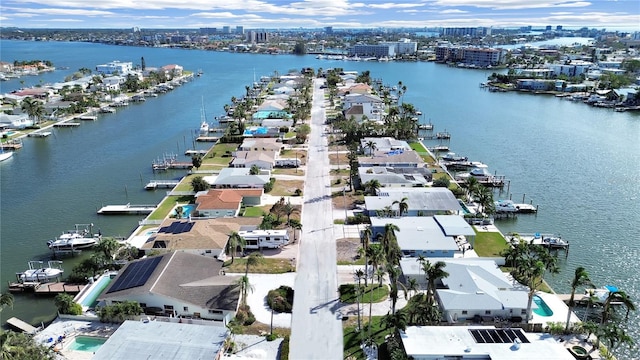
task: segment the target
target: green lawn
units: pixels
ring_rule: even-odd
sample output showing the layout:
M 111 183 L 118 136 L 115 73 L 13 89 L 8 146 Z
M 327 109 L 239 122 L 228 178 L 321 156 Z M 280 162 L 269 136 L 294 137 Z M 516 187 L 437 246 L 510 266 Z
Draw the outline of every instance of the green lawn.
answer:
M 366 358 L 360 347 L 362 341 L 369 333 L 369 324 L 368 319 L 365 315 L 362 321 L 364 334 L 356 331 L 357 327 L 357 322 L 352 321 L 351 319 L 343 325 L 343 339 L 344 349 L 343 351 L 344 359 L 351 359 L 364 360 Z M 390 330 L 383 328 L 381 324 L 381 316 L 372 316 L 370 335 L 377 345 L 382 345 L 385 341 L 385 337 L 390 334 Z M 368 315 L 368 309 L 366 305 L 364 313 Z
M 295 264 L 292 264 L 291 259 L 273 258 L 263 258 L 261 264 L 250 266 L 249 273 L 256 273 L 277 274 L 291 272 L 295 271 Z M 240 258 L 236 257 L 233 262 L 231 260 L 225 261 L 223 269 L 226 273 L 244 273 L 246 269 L 246 258 Z
M 388 287 L 385 285 L 381 286 L 377 284 L 369 284 L 366 288 L 364 285 L 360 285 L 361 291 L 362 291 L 361 298 L 361 303 L 366 303 L 373 302 L 375 303 L 384 301 L 387 298 L 389 291 Z M 340 293 L 340 301 L 344 303 L 348 303 L 352 304 L 357 302 L 356 293 L 357 284 L 344 284 L 339 287 Z
M 474 249 L 479 257 L 499 257 L 501 252 L 509 247 L 503 236 L 498 232 L 478 232 L 476 229 L 476 237 L 474 243 Z
M 187 204 L 193 201 L 193 196 L 168 196 L 148 218 L 150 220 L 161 220 L 165 219 L 176 204 L 177 203 L 183 204 Z
M 263 216 L 263 213 L 264 211 L 262 207 L 258 207 L 254 206 L 252 207 L 247 207 L 244 212 L 243 216 L 248 217 L 259 217 Z
M 425 162 L 429 164 L 434 164 L 436 160 L 432 157 L 428 155 L 428 152 L 425 146 L 420 142 L 410 142 L 409 144 L 412 149 L 420 154 L 422 158 Z
M 191 191 L 194 189 L 191 185 L 191 181 L 197 176 L 203 176 L 200 174 L 201 175 L 190 174 L 183 178 L 180 183 L 176 186 L 175 191 Z

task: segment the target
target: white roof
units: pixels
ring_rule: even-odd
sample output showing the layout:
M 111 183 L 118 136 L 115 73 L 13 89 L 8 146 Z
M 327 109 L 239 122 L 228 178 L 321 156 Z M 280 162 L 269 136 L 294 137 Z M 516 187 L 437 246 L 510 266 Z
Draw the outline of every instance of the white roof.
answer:
M 238 186 L 247 185 L 259 185 L 261 186 L 269 182 L 270 175 L 250 175 L 250 168 L 223 168 L 213 182 L 213 185 L 240 185 Z M 209 181 L 206 178 L 205 181 Z
M 493 327 L 471 326 L 410 326 L 400 335 L 407 355 L 420 359 L 440 359 L 446 356 L 466 358 L 478 358 L 496 360 L 529 360 L 533 359 L 556 360 L 573 360 L 573 356 L 568 352 L 562 344 L 557 343 L 553 337 L 547 334 L 537 333 L 523 333 L 529 343 L 521 343 L 516 346 L 512 343 L 477 343 L 471 334 L 469 330 L 474 329 L 494 329 Z
M 365 202 L 367 210 L 380 210 L 396 201 L 401 201 L 405 196 L 408 200 L 409 210 L 420 211 L 461 211 L 462 209 L 458 201 L 450 190 L 446 188 L 438 187 L 406 188 L 382 188 L 378 190 L 379 196 L 365 196 Z M 398 205 L 394 205 L 393 209 L 398 211 Z
M 458 251 L 459 249 L 453 238 L 445 236 L 441 229 L 432 217 L 420 217 L 405 216 L 401 217 L 394 217 L 390 218 L 384 217 L 371 217 L 372 228 L 382 228 L 389 223 L 397 225 L 401 230 L 395 232 L 398 244 L 402 251 L 452 251 Z
M 215 358 L 215 354 L 219 353 L 228 334 L 228 330 L 222 326 L 213 326 L 155 321 L 144 322 L 134 321 L 125 321 L 95 353 L 92 359 L 101 360 L 162 359 L 166 360 L 175 359 L 206 359 Z
M 470 226 L 462 216 L 456 215 L 435 215 L 434 218 L 439 225 L 447 236 L 457 236 L 461 235 L 466 236 L 475 236 L 476 234 L 472 227 Z

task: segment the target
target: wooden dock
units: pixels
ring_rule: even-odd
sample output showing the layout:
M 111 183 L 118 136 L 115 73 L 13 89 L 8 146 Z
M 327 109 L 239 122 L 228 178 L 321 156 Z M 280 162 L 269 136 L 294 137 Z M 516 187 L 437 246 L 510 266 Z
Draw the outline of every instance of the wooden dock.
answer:
M 77 294 L 87 285 L 73 284 L 68 284 L 65 282 L 48 282 L 44 283 L 38 282 L 15 282 L 9 284 L 9 292 L 32 292 L 38 295 L 57 294 L 62 293 Z
M 179 184 L 181 180 L 151 180 L 145 187 L 146 190 L 154 190 L 158 188 L 173 188 Z
M 108 205 L 103 207 L 96 212 L 99 214 L 105 215 L 120 214 L 129 214 L 133 215 L 144 214 L 149 214 L 153 212 L 157 207 L 157 205 L 135 205 L 127 204 L 125 205 Z
M 32 132 L 28 134 L 28 137 L 32 137 L 41 138 L 48 137 L 52 133 L 48 131 L 43 131 L 41 132 Z
M 13 327 L 14 328 L 26 333 L 30 334 L 34 334 L 37 332 L 37 328 L 36 328 L 29 324 L 15 317 L 13 317 L 7 320 L 7 324 Z
M 55 127 L 76 127 L 80 126 L 80 123 L 78 122 L 62 122 L 52 125 Z
M 2 149 L 13 150 L 21 149 L 23 146 L 22 142 L 19 140 L 10 140 L 6 142 L 1 144 L 0 146 Z
M 200 136 L 199 136 L 196 140 L 196 141 L 201 142 L 217 142 L 219 139 L 219 137 Z

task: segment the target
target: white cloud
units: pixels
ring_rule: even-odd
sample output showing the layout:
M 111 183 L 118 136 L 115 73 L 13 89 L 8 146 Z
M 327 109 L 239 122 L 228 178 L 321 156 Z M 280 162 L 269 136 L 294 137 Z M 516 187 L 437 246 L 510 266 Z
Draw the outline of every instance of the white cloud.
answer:
M 402 8 L 409 8 L 420 7 L 424 6 L 424 4 L 418 3 L 383 3 L 379 4 L 372 4 L 368 5 L 368 7 L 376 9 L 383 9 Z
M 468 13 L 468 11 L 461 10 L 457 9 L 448 9 L 450 10 L 445 10 L 438 12 L 441 14 L 457 14 Z
M 517 9 L 549 8 L 566 7 L 587 7 L 591 5 L 591 2 L 586 1 L 566 0 L 436 0 L 433 4 L 435 5 L 453 7 L 461 7 L 459 6 L 482 8 L 488 8 L 496 10 Z

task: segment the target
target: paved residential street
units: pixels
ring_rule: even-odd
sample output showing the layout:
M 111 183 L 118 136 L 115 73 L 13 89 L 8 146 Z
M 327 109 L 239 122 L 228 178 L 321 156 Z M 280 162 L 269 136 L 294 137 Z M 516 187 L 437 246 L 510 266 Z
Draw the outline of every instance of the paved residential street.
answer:
M 325 118 L 324 101 L 324 91 L 318 88 L 325 80 L 317 78 L 314 82 L 314 92 L 311 119 L 311 133 L 308 139 L 309 146 L 306 179 L 304 193 L 304 206 L 302 215 L 303 233 L 301 238 L 297 277 L 295 281 L 295 298 L 292 319 L 292 331 L 290 349 L 290 358 L 295 360 L 324 359 L 338 360 L 343 358 L 343 336 L 341 320 L 341 314 L 338 309 L 336 250 L 334 235 L 329 171 L 330 167 L 329 162 L 327 140 L 323 132 Z

